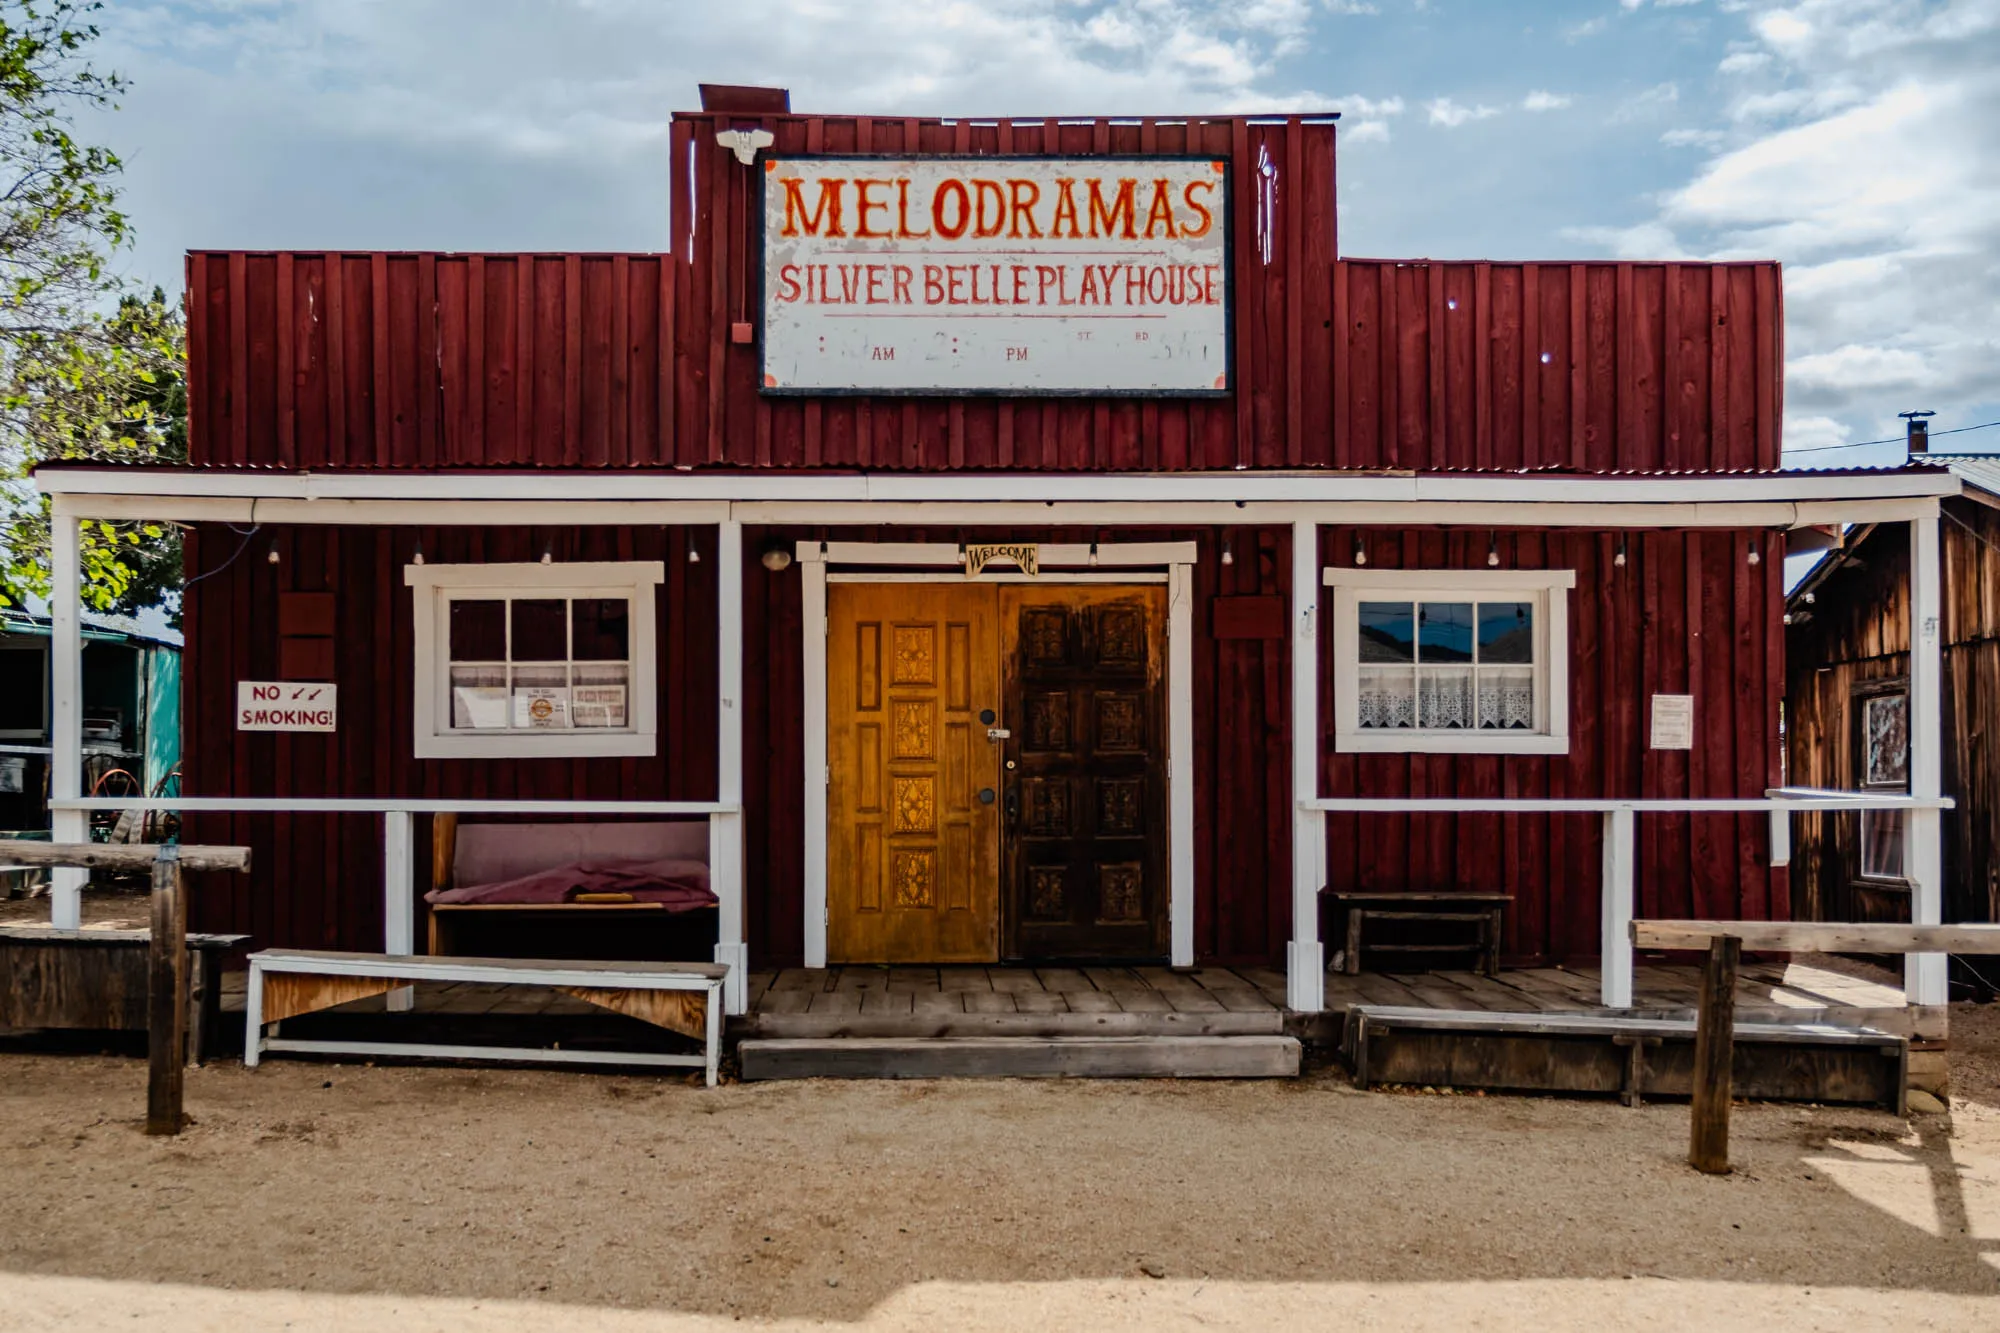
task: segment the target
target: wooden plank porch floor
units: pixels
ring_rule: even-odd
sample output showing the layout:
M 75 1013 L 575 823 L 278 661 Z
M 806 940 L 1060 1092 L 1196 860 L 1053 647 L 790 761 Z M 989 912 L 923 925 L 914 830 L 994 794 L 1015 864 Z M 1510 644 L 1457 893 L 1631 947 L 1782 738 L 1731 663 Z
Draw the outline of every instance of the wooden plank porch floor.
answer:
M 1160 967 L 848 967 L 752 972 L 749 1009 L 760 1014 L 883 1015 L 1262 1012 L 1285 1008 L 1284 973 L 1264 967 L 1176 969 Z M 1505 968 L 1495 979 L 1468 970 L 1325 976 L 1327 1012 L 1340 1012 L 1355 1003 L 1524 1013 L 1592 1010 L 1601 1006 L 1597 968 Z M 1745 1010 L 1901 1009 L 1906 1004 L 1900 987 L 1856 973 L 1795 961 L 1746 964 L 1739 977 L 1737 1005 Z M 579 999 L 544 989 L 462 983 L 418 986 L 418 1006 L 423 1012 L 472 1015 L 595 1015 L 604 1012 Z M 1635 968 L 1635 1008 L 1684 1009 L 1695 1004 L 1700 972 L 1698 967 L 1650 964 Z M 224 1010 L 241 1013 L 245 975 L 239 971 L 224 977 Z M 357 1012 L 382 1007 L 378 999 L 353 1002 Z

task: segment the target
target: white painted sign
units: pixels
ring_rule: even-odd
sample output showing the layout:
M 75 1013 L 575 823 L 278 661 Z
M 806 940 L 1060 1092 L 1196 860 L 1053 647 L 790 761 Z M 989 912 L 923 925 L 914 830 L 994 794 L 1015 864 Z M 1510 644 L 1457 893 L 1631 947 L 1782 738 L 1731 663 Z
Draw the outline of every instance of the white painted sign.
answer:
M 1693 696 L 1681 694 L 1653 694 L 1651 698 L 1651 748 L 1657 750 L 1691 750 L 1693 741 Z
M 565 687 L 533 687 L 516 685 L 513 692 L 513 724 L 515 728 L 530 729 L 566 729 L 569 725 L 569 690 Z
M 766 393 L 1040 394 L 1217 395 L 1231 389 L 1227 162 L 1220 158 L 911 158 L 768 157 L 763 160 L 762 384 Z
M 337 685 L 328 683 L 269 682 L 238 681 L 238 731 L 281 731 L 334 732 L 337 720 Z

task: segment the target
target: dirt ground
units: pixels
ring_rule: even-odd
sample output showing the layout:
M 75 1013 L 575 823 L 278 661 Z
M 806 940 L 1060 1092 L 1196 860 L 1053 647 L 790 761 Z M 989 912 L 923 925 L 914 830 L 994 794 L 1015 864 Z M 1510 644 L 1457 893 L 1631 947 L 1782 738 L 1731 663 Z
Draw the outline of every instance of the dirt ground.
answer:
M 1270 1083 L 783 1083 L 696 1089 L 678 1078 L 274 1062 L 252 1073 L 231 1062 L 189 1072 L 190 1131 L 175 1140 L 142 1136 L 143 1062 L 118 1056 L 0 1053 L 0 1329 L 53 1327 L 659 1329 L 820 1320 L 875 1328 L 1443 1326 L 2000 1327 L 2000 1006 L 1958 1006 L 1953 1114 L 1907 1122 L 1879 1112 L 1783 1106 L 1737 1108 L 1734 1176 L 1703 1178 L 1684 1166 L 1686 1108 L 1570 1100 L 1354 1092 L 1332 1075 Z

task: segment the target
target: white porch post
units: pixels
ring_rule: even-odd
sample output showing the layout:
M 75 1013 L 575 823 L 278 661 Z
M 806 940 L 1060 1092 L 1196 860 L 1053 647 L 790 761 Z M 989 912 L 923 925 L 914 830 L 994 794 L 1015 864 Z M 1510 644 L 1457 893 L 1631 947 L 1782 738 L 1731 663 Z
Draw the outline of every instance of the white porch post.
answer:
M 1938 517 L 1911 520 L 1909 718 L 1911 795 L 1933 800 L 1941 795 L 1941 589 Z M 1941 811 L 1934 807 L 1909 810 L 1906 848 L 1912 891 L 1912 922 L 1922 926 L 1942 923 Z M 1932 953 L 1906 956 L 1906 998 L 1911 1005 L 1944 1005 L 1948 1000 L 1947 955 Z
M 392 810 L 383 814 L 385 954 L 405 956 L 414 954 L 414 884 L 412 816 L 408 810 Z M 386 1006 L 389 1011 L 402 1012 L 414 1009 L 414 987 L 400 987 L 388 992 Z
M 1169 689 L 1168 751 L 1169 772 L 1170 962 L 1174 967 L 1192 967 L 1195 961 L 1194 902 L 1194 757 L 1192 693 L 1192 565 L 1176 563 L 1169 566 L 1168 667 Z
M 1293 524 L 1291 587 L 1292 724 L 1291 728 L 1293 813 L 1292 892 L 1293 935 L 1287 954 L 1287 1007 L 1298 1012 L 1319 1012 L 1324 1006 L 1324 960 L 1318 933 L 1321 845 L 1325 817 L 1320 811 L 1304 809 L 1298 802 L 1316 799 L 1319 749 L 1317 622 L 1321 580 L 1316 521 L 1298 521 Z
M 797 554 L 802 576 L 803 684 L 802 717 L 804 758 L 802 802 L 805 840 L 803 872 L 804 885 L 803 962 L 806 968 L 823 968 L 827 965 L 828 763 L 826 662 L 827 640 L 827 567 L 818 543 L 801 543 Z
M 733 1015 L 746 1012 L 748 953 L 745 937 L 745 878 L 742 692 L 744 621 L 743 598 L 743 547 L 741 522 L 731 519 L 718 524 L 717 576 L 718 580 L 718 802 L 731 807 L 733 812 L 710 817 L 712 882 L 718 897 L 718 939 L 713 960 L 730 969 L 725 988 L 726 1010 Z
M 78 519 L 59 498 L 51 508 L 51 797 L 71 800 L 82 795 L 80 564 Z M 89 872 L 75 868 L 57 868 L 52 871 L 51 924 L 63 930 L 81 927 L 81 893 Z M 55 842 L 79 843 L 88 841 L 88 814 L 80 811 L 56 811 L 51 816 L 51 836 Z
M 1629 932 L 1634 910 L 1634 884 L 1635 814 L 1631 808 L 1615 808 L 1604 812 L 1602 868 L 1601 945 L 1600 949 L 1601 1003 L 1608 1008 L 1629 1008 L 1633 1001 L 1633 949 Z

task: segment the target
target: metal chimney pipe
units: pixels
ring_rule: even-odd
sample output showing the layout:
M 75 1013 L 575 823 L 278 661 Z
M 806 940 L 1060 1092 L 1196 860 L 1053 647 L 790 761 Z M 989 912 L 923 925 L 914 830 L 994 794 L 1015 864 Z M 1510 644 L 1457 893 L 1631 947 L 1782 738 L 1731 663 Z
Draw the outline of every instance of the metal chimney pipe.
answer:
M 1898 414 L 1906 421 L 1908 454 L 1913 457 L 1928 453 L 1928 419 L 1935 413 L 1926 409 L 1922 411 L 1907 411 Z

